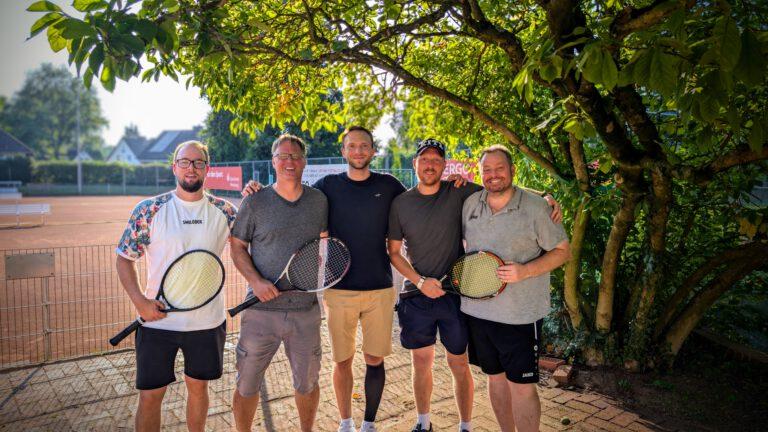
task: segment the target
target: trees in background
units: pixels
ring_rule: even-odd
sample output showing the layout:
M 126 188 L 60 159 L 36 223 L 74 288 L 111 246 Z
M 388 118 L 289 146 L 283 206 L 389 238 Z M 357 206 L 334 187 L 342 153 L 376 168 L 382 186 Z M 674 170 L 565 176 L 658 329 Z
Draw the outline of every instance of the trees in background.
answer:
M 36 158 L 51 159 L 65 158 L 69 152 L 77 149 L 77 107 L 79 99 L 80 124 L 80 137 L 83 149 L 95 157 L 100 157 L 103 144 L 100 131 L 107 125 L 107 121 L 103 116 L 96 92 L 92 89 L 86 89 L 81 80 L 73 76 L 65 66 L 57 67 L 46 63 L 29 73 L 21 89 L 0 108 L 0 124 L 7 131 L 34 150 Z
M 624 364 L 629 370 L 655 366 L 673 358 L 710 307 L 734 287 L 765 296 L 768 250 L 765 205 L 745 205 L 745 197 L 766 174 L 768 113 L 765 108 L 768 37 L 765 26 L 768 7 L 764 2 L 708 2 L 691 0 L 601 1 L 549 0 L 506 2 L 459 0 L 309 1 L 305 0 L 227 1 L 146 0 L 140 4 L 84 0 L 74 3 L 86 15 L 82 20 L 64 15 L 55 4 L 41 0 L 29 10 L 46 12 L 32 28 L 33 35 L 45 29 L 53 50 L 67 49 L 88 84 L 96 77 L 109 90 L 118 78 L 190 75 L 189 82 L 201 88 L 214 107 L 238 114 L 231 128 L 242 131 L 295 121 L 312 133 L 344 123 L 374 124 L 400 102 L 408 107 L 409 124 L 456 147 L 461 140 L 474 150 L 491 143 L 504 143 L 517 151 L 518 182 L 557 191 L 566 210 L 574 257 L 553 283 L 564 306 L 547 322 L 567 355 L 579 355 L 591 362 Z M 331 87 L 344 90 L 344 105 L 323 97 Z

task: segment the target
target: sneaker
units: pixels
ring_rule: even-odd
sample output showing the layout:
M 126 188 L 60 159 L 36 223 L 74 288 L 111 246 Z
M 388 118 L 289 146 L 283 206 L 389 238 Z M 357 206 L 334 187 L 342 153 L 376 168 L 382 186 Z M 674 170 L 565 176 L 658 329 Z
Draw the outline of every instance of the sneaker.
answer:
M 433 432 L 433 428 L 431 422 L 428 429 L 423 428 L 421 424 L 419 423 L 417 423 L 414 427 L 411 432 Z
M 339 428 L 338 426 L 337 432 L 356 432 L 355 427 L 353 423 L 340 423 Z
M 360 429 L 360 432 L 377 432 L 374 424 L 372 423 L 366 423 L 368 424 L 363 424 Z

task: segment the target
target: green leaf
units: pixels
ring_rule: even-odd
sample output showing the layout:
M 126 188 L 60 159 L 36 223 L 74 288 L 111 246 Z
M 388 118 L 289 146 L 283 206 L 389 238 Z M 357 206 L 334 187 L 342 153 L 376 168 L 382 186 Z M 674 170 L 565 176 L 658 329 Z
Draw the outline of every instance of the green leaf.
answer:
M 90 68 L 86 68 L 86 70 L 83 76 L 83 82 L 86 88 L 89 89 L 91 88 L 93 78 L 94 74 L 93 70 L 89 67 Z
M 733 70 L 737 64 L 739 59 L 741 48 L 741 38 L 738 29 L 734 20 L 727 16 L 720 19 L 715 27 L 714 32 L 718 39 L 720 50 L 718 60 L 719 64 L 726 70 Z
M 135 23 L 135 29 L 139 36 L 147 42 L 151 42 L 155 37 L 158 31 L 158 26 L 153 22 L 146 19 L 142 19 Z
M 766 73 L 766 60 L 762 52 L 760 43 L 751 31 L 745 31 L 742 35 L 741 52 L 738 63 L 734 71 L 736 77 L 740 80 L 749 85 L 754 86 L 760 85 L 764 81 Z
M 341 40 L 337 40 L 332 42 L 332 50 L 335 51 L 340 51 L 345 49 L 348 48 L 348 42 L 346 41 Z
M 46 0 L 38 1 L 30 5 L 26 10 L 30 12 L 34 12 L 55 11 L 60 12 L 61 8 L 55 4 Z
M 667 54 L 661 48 L 657 47 L 652 50 L 652 59 L 650 63 L 648 81 L 646 85 L 651 88 L 659 91 L 664 96 L 671 96 L 674 92 L 678 84 L 678 70 L 679 60 L 674 56 Z
M 107 91 L 111 92 L 115 89 L 116 79 L 114 73 L 110 66 L 105 66 L 102 70 L 100 80 L 103 86 Z
M 618 71 L 612 57 L 606 53 L 602 58 L 602 83 L 608 91 L 612 90 L 618 82 Z
M 74 0 L 73 7 L 77 10 L 81 12 L 87 12 L 100 9 L 105 9 L 108 5 L 107 1 L 100 0 Z
M 104 45 L 99 44 L 92 50 L 88 60 L 89 60 L 89 67 L 93 72 L 94 74 L 98 73 L 100 67 L 104 60 Z
M 593 83 L 602 83 L 602 64 L 604 54 L 602 49 L 596 44 L 589 44 L 585 49 L 583 55 L 582 73 L 585 79 Z
M 750 132 L 748 139 L 748 144 L 751 149 L 755 152 L 760 152 L 763 148 L 765 136 L 765 132 L 763 129 L 763 124 L 759 121 L 755 121 Z
M 145 45 L 142 39 L 136 36 L 125 34 L 121 35 L 117 38 L 126 47 L 131 54 L 138 58 L 144 53 Z
M 302 59 L 307 60 L 312 59 L 313 55 L 313 51 L 312 51 L 311 47 L 303 49 L 299 52 L 299 57 Z
M 87 36 L 96 36 L 95 30 L 88 24 L 80 20 L 72 18 L 66 18 L 61 24 L 62 32 L 62 36 L 67 39 L 72 39 L 81 38 Z
M 47 30 L 47 35 L 50 46 L 53 52 L 58 52 L 65 48 L 67 44 L 67 40 L 62 37 L 60 28 L 57 26 L 49 26 Z
M 566 121 L 563 127 L 564 130 L 574 135 L 575 138 L 581 141 L 584 137 L 581 123 L 577 117 L 573 117 Z
M 37 20 L 32 26 L 30 30 L 30 34 L 29 39 L 35 36 L 50 26 L 54 24 L 63 19 L 63 17 L 60 13 L 56 12 L 49 12 L 42 17 Z
M 696 100 L 698 103 L 699 112 L 701 120 L 708 123 L 713 121 L 718 117 L 720 105 L 716 100 L 707 96 L 701 95 Z

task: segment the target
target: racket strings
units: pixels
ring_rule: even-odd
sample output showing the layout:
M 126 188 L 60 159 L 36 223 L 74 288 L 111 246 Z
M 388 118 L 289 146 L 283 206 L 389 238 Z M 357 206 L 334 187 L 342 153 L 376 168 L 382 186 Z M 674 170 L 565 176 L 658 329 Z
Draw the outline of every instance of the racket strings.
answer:
M 485 254 L 473 254 L 464 257 L 453 265 L 450 272 L 451 284 L 464 296 L 477 299 L 489 297 L 497 293 L 504 284 L 497 278 L 496 271 L 501 264 L 495 257 Z
M 223 283 L 223 269 L 215 257 L 207 253 L 189 253 L 173 264 L 168 270 L 163 283 L 163 291 L 164 297 L 169 306 L 178 309 L 188 309 L 195 308 L 205 303 L 217 293 Z
M 305 246 L 298 252 L 291 262 L 288 269 L 288 279 L 295 288 L 306 291 L 322 289 L 335 283 L 345 274 L 351 259 L 348 249 L 340 241 L 333 239 L 320 239 Z

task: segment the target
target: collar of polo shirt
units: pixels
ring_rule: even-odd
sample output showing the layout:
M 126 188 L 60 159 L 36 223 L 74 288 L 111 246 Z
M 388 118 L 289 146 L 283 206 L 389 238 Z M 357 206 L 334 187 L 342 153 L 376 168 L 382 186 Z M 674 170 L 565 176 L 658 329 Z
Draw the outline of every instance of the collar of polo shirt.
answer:
M 522 197 L 522 192 L 520 189 L 513 185 L 514 193 L 512 197 L 509 202 L 505 205 L 503 209 L 496 214 L 515 210 L 519 209 Z M 480 201 L 484 206 L 489 207 L 487 202 L 488 192 L 487 190 L 483 189 L 480 196 Z

